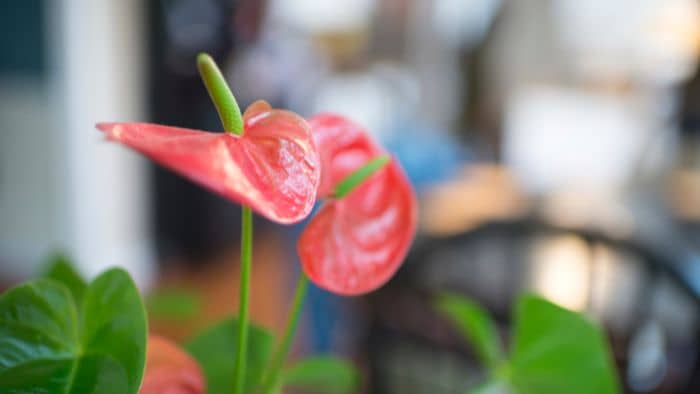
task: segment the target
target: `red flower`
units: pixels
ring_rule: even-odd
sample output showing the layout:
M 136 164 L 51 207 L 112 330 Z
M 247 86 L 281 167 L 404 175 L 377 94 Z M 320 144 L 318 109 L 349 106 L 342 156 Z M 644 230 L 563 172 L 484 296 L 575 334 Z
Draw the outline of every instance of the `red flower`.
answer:
M 281 223 L 293 223 L 304 219 L 310 212 L 315 202 L 320 175 L 319 158 L 311 138 L 309 126 L 305 120 L 292 112 L 271 109 L 265 101 L 256 101 L 243 114 L 244 130 L 242 137 L 227 133 L 216 133 L 144 123 L 99 123 L 97 128 L 105 132 L 108 138 L 122 143 L 144 154 L 159 163 L 199 184 L 243 205 L 247 205 L 257 212 L 271 220 Z
M 326 114 L 317 116 L 309 120 L 315 142 L 321 157 L 322 173 L 319 196 L 330 198 L 305 228 L 298 242 L 298 251 L 304 271 L 315 284 L 332 292 L 344 295 L 357 295 L 369 292 L 381 286 L 391 278 L 403 262 L 415 233 L 417 221 L 417 201 L 413 190 L 401 167 L 393 158 L 387 165 L 367 179 L 354 190 L 342 198 L 333 200 L 333 193 L 337 184 L 352 172 L 384 152 L 370 138 L 365 130 L 344 117 Z
M 168 340 L 154 335 L 149 335 L 148 342 L 146 363 L 144 377 L 139 394 L 202 394 L 206 392 L 205 379 L 196 361 L 176 345 Z

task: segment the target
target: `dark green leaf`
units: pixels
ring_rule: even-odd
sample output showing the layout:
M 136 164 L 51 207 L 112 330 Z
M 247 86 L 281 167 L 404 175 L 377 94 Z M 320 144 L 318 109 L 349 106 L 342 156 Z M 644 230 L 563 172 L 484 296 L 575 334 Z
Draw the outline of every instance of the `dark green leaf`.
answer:
M 174 320 L 185 320 L 193 317 L 200 311 L 200 298 L 197 293 L 181 289 L 170 289 L 166 290 L 161 290 L 151 294 L 147 298 L 146 303 L 149 316 L 154 318 Z
M 75 301 L 66 286 L 51 279 L 40 279 L 17 286 L 0 297 L 0 393 L 62 393 L 69 394 L 88 393 L 137 393 L 141 380 L 145 361 L 146 329 L 145 315 L 138 291 L 126 272 L 116 269 L 103 273 L 85 290 L 82 322 L 78 317 Z
M 359 389 L 360 381 L 360 374 L 353 364 L 344 360 L 327 356 L 319 356 L 305 359 L 297 362 L 283 372 L 282 383 L 284 387 L 293 387 L 316 393 L 355 393 Z
M 74 266 L 66 255 L 58 253 L 60 254 L 55 254 L 49 258 L 44 272 L 42 276 L 48 278 L 53 279 L 64 284 L 69 289 L 77 303 L 81 303 L 87 285 L 82 276 L 75 270 Z
M 478 305 L 470 300 L 460 295 L 448 294 L 443 294 L 437 298 L 437 306 L 439 311 L 453 322 L 464 336 L 474 348 L 477 356 L 485 366 L 491 369 L 495 368 L 503 361 L 503 353 L 497 330 L 488 312 Z
M 237 319 L 229 318 L 209 328 L 188 342 L 185 346 L 186 350 L 198 361 L 203 370 L 206 377 L 209 394 L 227 394 L 231 392 L 234 386 L 233 376 L 236 363 L 235 359 L 236 351 L 236 340 L 238 329 Z M 264 369 L 270 358 L 274 342 L 272 334 L 261 328 L 251 325 L 248 334 L 248 346 L 245 393 L 252 393 L 260 382 Z
M 140 294 L 130 276 L 123 269 L 111 269 L 98 276 L 88 287 L 85 296 L 83 307 L 83 321 L 81 335 L 82 347 L 90 354 L 106 354 L 115 359 L 124 369 L 129 379 L 130 392 L 136 393 L 141 383 L 145 363 L 147 328 L 145 311 Z
M 115 361 L 107 356 L 99 355 L 93 355 L 69 359 L 42 359 L 24 363 L 0 373 L 0 392 L 9 394 L 16 393 L 61 393 L 120 394 L 129 393 L 128 380 L 124 371 Z
M 73 386 L 71 392 L 78 393 L 137 393 L 139 386 L 134 387 L 130 386 L 128 373 L 110 356 L 94 354 L 80 357 L 73 381 Z
M 520 299 L 517 308 L 513 350 L 511 360 L 510 380 L 517 393 L 526 394 L 545 394 L 552 393 L 583 394 L 595 393 L 599 394 L 618 393 L 620 389 L 606 339 L 598 326 L 582 315 L 562 308 L 536 296 L 526 295 Z
M 0 373 L 19 365 L 39 359 L 73 358 L 79 351 L 77 314 L 75 304 L 68 290 L 60 283 L 47 279 L 39 279 L 8 290 L 0 299 Z

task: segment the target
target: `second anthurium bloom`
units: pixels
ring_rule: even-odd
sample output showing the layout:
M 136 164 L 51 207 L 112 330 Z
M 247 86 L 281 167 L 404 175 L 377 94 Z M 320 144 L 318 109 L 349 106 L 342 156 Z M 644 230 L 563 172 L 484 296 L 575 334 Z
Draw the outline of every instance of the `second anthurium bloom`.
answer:
M 411 245 L 417 227 L 417 199 L 408 179 L 395 159 L 385 156 L 386 152 L 374 142 L 363 128 L 346 118 L 338 115 L 322 114 L 309 119 L 315 143 L 321 157 L 322 175 L 318 195 L 328 199 L 305 228 L 298 242 L 298 251 L 304 271 L 314 283 L 332 292 L 343 295 L 359 295 L 375 290 L 389 280 L 401 265 Z M 345 182 L 357 171 L 373 161 L 381 166 L 382 155 L 389 162 L 348 192 Z

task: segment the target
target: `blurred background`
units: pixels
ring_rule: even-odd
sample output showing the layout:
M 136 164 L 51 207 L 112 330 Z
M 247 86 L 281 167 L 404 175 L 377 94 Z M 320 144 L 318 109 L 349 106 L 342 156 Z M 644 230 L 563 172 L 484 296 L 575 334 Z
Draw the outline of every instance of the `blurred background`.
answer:
M 586 313 L 601 322 L 609 337 L 621 379 L 628 393 L 700 393 L 700 43 L 700 0 L 151 0 L 13 0 L 0 2 L 0 286 L 6 287 L 35 274 L 48 254 L 59 249 L 69 254 L 87 277 L 117 263 L 128 268 L 144 291 L 157 295 L 151 305 L 152 330 L 177 340 L 235 310 L 237 291 L 239 208 L 120 147 L 106 143 L 93 126 L 97 121 L 144 121 L 218 131 L 218 118 L 195 69 L 195 54 L 209 51 L 222 67 L 242 107 L 259 98 L 307 116 L 323 111 L 337 111 L 356 119 L 399 158 L 420 193 L 420 231 L 407 262 L 389 285 L 366 297 L 342 299 L 315 288 L 311 292 L 295 352 L 336 352 L 355 359 L 367 373 L 366 393 L 460 393 L 483 379 L 471 352 L 430 309 L 429 295 L 440 290 L 458 291 L 484 304 L 496 317 L 506 339 L 514 297 L 530 289 L 565 307 Z M 294 243 L 303 226 L 283 227 L 256 219 L 252 307 L 254 321 L 281 331 L 298 269 Z

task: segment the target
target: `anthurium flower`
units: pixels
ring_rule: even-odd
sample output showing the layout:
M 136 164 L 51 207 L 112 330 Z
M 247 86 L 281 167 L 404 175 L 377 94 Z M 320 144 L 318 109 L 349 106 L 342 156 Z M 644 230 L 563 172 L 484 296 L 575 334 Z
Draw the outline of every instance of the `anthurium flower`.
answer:
M 250 207 L 255 211 L 271 220 L 281 223 L 293 223 L 304 219 L 310 212 L 315 202 L 320 176 L 319 158 L 312 139 L 309 126 L 305 120 L 292 112 L 273 109 L 265 101 L 258 101 L 250 106 L 243 115 L 244 130 L 241 136 L 229 133 L 216 133 L 145 123 L 98 123 L 97 128 L 104 132 L 108 139 L 122 143 L 191 180 L 231 200 Z
M 332 292 L 343 295 L 357 295 L 369 292 L 381 286 L 392 277 L 404 260 L 415 233 L 417 221 L 417 202 L 414 191 L 399 164 L 392 158 L 389 163 L 365 180 L 346 195 L 338 198 L 338 188 L 344 179 L 374 158 L 385 153 L 369 136 L 363 128 L 342 116 L 323 114 L 309 119 L 313 136 L 321 158 L 322 170 L 319 196 L 329 198 L 304 230 L 298 242 L 298 251 L 304 271 L 315 284 Z
M 206 392 L 206 386 L 204 376 L 197 362 L 172 342 L 159 336 L 150 335 L 148 339 L 146 363 L 143 382 L 139 394 L 202 394 Z

